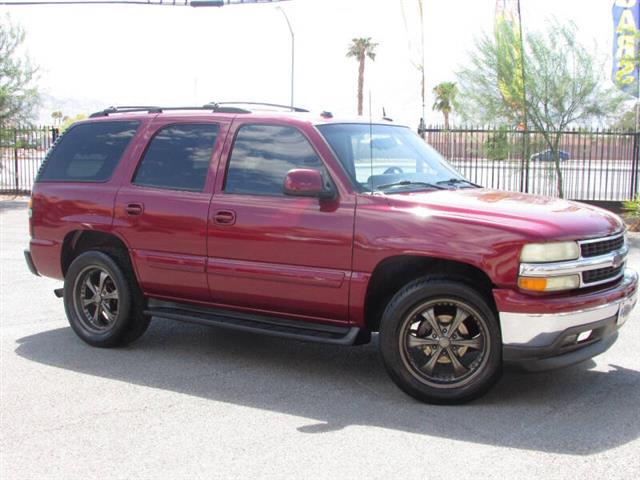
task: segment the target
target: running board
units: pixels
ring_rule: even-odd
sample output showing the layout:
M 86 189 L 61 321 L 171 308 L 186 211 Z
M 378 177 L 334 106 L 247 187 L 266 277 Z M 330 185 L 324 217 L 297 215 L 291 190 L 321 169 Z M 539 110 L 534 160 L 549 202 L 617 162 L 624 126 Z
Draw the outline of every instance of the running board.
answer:
M 354 345 L 360 332 L 360 327 L 343 327 L 311 322 L 285 319 L 212 308 L 207 308 L 158 300 L 150 299 L 148 308 L 143 312 L 147 315 L 202 325 L 213 326 L 286 338 L 337 345 Z

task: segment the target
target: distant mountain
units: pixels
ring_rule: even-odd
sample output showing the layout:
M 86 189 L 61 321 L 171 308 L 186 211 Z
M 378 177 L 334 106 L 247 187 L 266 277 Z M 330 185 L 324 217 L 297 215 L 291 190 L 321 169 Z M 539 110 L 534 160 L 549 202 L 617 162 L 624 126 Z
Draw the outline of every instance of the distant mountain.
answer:
M 53 121 L 51 114 L 56 111 L 62 112 L 63 116 L 73 117 L 79 114 L 84 114 L 88 115 L 92 113 L 103 109 L 108 106 L 102 101 L 94 99 L 80 98 L 61 98 L 46 94 L 41 95 L 41 106 L 38 118 L 38 123 L 43 124 L 51 124 Z

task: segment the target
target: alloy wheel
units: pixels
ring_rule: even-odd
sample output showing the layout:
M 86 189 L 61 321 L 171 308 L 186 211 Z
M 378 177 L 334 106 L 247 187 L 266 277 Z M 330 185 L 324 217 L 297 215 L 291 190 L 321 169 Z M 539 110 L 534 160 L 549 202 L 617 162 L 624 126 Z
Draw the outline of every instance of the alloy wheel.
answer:
M 454 388 L 463 386 L 469 383 L 487 361 L 490 346 L 486 321 L 472 306 L 456 299 L 440 299 L 426 302 L 415 308 L 406 316 L 401 327 L 401 333 L 399 337 L 401 358 L 410 373 L 420 381 L 428 385 L 443 388 Z
M 85 328 L 95 333 L 105 333 L 113 327 L 117 318 L 119 309 L 119 295 L 117 287 L 110 273 L 106 270 L 97 266 L 86 267 L 77 277 L 74 290 L 75 309 Z

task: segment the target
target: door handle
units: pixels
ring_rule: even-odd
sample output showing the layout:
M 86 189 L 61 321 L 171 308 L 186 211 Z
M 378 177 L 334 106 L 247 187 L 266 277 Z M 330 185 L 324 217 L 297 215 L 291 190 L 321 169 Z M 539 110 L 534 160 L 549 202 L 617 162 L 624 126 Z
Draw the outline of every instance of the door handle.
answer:
M 216 212 L 214 216 L 214 220 L 216 224 L 227 225 L 233 225 L 236 220 L 236 215 L 234 211 L 228 210 L 222 210 L 217 212 Z
M 144 208 L 143 204 L 139 203 L 131 203 L 126 205 L 125 210 L 127 214 L 133 216 L 142 214 L 144 210 Z

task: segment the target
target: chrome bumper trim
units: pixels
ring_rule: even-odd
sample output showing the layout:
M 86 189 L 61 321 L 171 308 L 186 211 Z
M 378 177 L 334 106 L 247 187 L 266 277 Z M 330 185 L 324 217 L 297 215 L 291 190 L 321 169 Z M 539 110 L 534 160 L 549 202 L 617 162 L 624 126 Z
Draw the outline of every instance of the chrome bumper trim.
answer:
M 637 294 L 635 291 L 632 295 L 620 299 L 612 303 L 588 309 L 549 314 L 499 312 L 503 345 L 534 347 L 539 347 L 551 344 L 559 334 L 569 328 L 588 324 L 609 318 L 618 315 L 622 306 L 624 306 L 624 318 L 619 321 L 620 326 L 626 320 L 637 299 Z M 638 275 L 634 270 L 626 269 L 624 275 L 624 283 L 637 282 Z
M 594 257 L 582 258 L 576 260 L 548 263 L 524 263 L 520 264 L 520 275 L 534 277 L 541 277 L 576 274 L 591 270 L 610 267 L 617 267 L 621 266 L 628 252 L 628 248 L 626 245 L 622 248 L 608 253 L 607 254 Z

